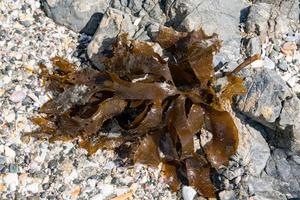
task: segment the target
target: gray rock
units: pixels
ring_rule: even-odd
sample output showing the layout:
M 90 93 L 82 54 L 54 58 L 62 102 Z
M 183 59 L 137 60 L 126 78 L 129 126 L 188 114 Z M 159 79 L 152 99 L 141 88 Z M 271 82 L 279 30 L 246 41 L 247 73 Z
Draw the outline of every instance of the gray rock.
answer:
M 247 44 L 247 49 L 246 47 L 247 54 L 248 56 L 252 56 L 256 54 L 261 54 L 261 42 L 259 38 L 260 37 L 252 37 L 254 38 L 250 38 Z
M 240 40 L 241 39 L 238 27 L 239 26 L 241 11 L 248 6 L 245 2 L 238 0 L 228 0 L 224 1 L 220 0 L 213 0 L 215 1 L 207 0 L 198 1 L 188 0 L 179 0 L 175 1 L 171 0 L 166 0 L 166 11 L 169 17 L 168 25 L 171 25 L 177 29 L 190 31 L 202 28 L 207 34 L 218 33 L 221 40 L 223 40 L 223 44 L 220 53 L 220 57 L 224 59 L 223 63 L 233 60 L 237 60 L 239 56 L 239 52 Z
M 250 194 L 254 196 L 255 198 L 255 200 L 285 200 L 287 199 L 285 195 L 282 193 L 278 191 L 278 181 L 275 179 L 271 177 L 255 177 L 251 176 L 248 181 L 247 183 L 248 185 Z
M 76 32 L 80 32 L 80 31 L 84 32 L 88 34 L 93 34 L 97 27 L 101 19 L 103 14 L 107 8 L 109 4 L 110 0 L 91 0 L 87 1 L 79 0 L 42 0 L 42 4 L 44 7 L 47 15 L 53 19 L 56 22 L 62 25 L 64 25 Z
M 282 37 L 285 34 L 293 30 L 296 30 L 297 24 L 299 20 L 299 8 L 297 0 L 284 1 L 280 0 L 272 1 L 264 0 L 259 1 L 255 1 L 256 3 L 251 6 L 250 10 L 246 24 L 246 30 L 250 33 L 255 33 L 260 36 L 260 37 L 263 42 L 266 36 L 278 38 Z
M 245 84 L 248 90 L 246 95 L 240 96 L 237 102 L 237 108 L 244 113 L 255 120 L 274 129 L 275 129 L 275 122 L 280 115 L 282 108 L 282 101 L 293 95 L 290 90 L 281 77 L 271 70 L 263 69 L 245 69 L 243 72 L 243 77 L 246 77 Z
M 275 63 L 268 57 L 264 57 L 263 64 L 264 64 L 264 68 L 271 70 L 274 70 L 275 68 Z
M 286 60 L 285 59 L 281 59 L 280 61 L 279 59 L 279 64 L 277 66 L 279 69 L 285 72 L 288 70 L 289 66 Z
M 287 144 L 287 147 L 290 147 L 293 152 L 300 153 L 300 99 L 295 96 L 290 96 L 292 97 L 286 99 L 283 103 L 283 105 L 281 113 L 279 118 L 278 127 L 283 130 L 283 135 L 285 135 L 281 138 L 286 140 L 283 141 Z
M 278 134 L 274 134 L 276 146 L 289 148 L 294 152 L 300 152 L 300 100 L 294 95 L 290 89 L 277 73 L 271 70 L 263 69 L 246 69 L 242 72 L 244 77 L 246 77 L 245 84 L 248 90 L 246 95 L 240 96 L 237 101 L 237 109 L 253 119 L 278 132 Z
M 219 196 L 220 200 L 233 200 L 237 199 L 237 195 L 236 195 L 235 191 L 231 190 L 229 191 L 223 191 L 219 193 Z

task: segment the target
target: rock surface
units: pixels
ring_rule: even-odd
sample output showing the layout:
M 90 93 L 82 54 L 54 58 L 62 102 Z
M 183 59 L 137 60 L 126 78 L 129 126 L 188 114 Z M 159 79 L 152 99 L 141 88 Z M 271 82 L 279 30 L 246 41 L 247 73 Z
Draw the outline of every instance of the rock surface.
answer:
M 271 0 L 258 0 L 251 6 L 250 10 L 246 24 L 246 30 L 250 33 L 254 33 L 260 36 L 261 40 L 264 41 L 266 36 L 278 38 L 291 31 L 296 30 L 297 24 L 299 21 L 299 2 L 296 0 L 288 0 L 290 1 L 278 0 L 273 1 Z
M 42 3 L 48 16 L 58 23 L 66 26 L 76 32 L 83 32 L 89 34 L 93 34 L 98 25 L 101 20 L 103 14 L 109 5 L 110 0 L 91 0 L 87 1 L 75 0 L 42 0 Z

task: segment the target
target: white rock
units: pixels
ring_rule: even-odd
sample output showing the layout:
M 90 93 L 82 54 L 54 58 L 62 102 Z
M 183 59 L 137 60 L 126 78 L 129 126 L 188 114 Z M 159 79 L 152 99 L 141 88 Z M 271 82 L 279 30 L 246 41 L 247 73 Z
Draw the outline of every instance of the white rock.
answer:
M 12 110 L 11 110 L 5 115 L 4 116 L 5 120 L 9 123 L 13 122 L 15 119 L 15 112 Z
M 5 155 L 7 159 L 8 162 L 10 163 L 14 161 L 15 159 L 16 154 L 14 150 L 7 146 L 5 146 L 4 149 Z
M 39 191 L 39 184 L 37 183 L 32 183 L 26 186 L 26 190 L 32 193 L 38 193 Z
M 15 103 L 20 102 L 25 99 L 26 95 L 27 94 L 23 91 L 16 91 L 12 93 L 9 98 L 11 101 Z
M 113 161 L 109 161 L 111 162 L 106 163 L 104 167 L 103 168 L 103 169 L 110 170 L 111 170 L 115 167 L 116 167 L 115 163 Z
M 263 61 L 264 67 L 271 70 L 275 69 L 275 64 L 270 58 L 266 57 L 265 57 Z
M 197 193 L 192 187 L 187 186 L 183 186 L 182 191 L 182 195 L 184 200 L 193 200 Z
M 91 200 L 104 200 L 105 198 L 105 196 L 104 195 L 100 193 L 101 194 L 98 194 L 92 197 Z
M 102 196 L 107 197 L 112 194 L 113 194 L 114 190 L 114 186 L 109 184 L 104 184 L 99 187 L 101 190 L 101 192 Z
M 8 188 L 12 191 L 16 191 L 17 187 L 19 184 L 18 175 L 15 173 L 9 173 L 5 176 L 4 176 L 3 180 L 7 187 L 10 187 Z

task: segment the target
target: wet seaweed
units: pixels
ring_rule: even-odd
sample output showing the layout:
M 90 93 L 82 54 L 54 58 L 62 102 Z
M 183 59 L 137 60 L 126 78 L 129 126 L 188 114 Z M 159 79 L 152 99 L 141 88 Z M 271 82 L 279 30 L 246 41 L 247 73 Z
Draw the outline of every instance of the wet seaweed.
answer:
M 41 76 L 45 83 L 46 89 L 57 94 L 40 108 L 40 115 L 31 120 L 41 128 L 28 135 L 40 138 L 48 137 L 49 141 L 79 139 L 79 145 L 87 150 L 89 154 L 95 153 L 99 148 L 114 149 L 126 156 L 135 163 L 139 163 L 154 167 L 162 163 L 162 174 L 172 190 L 176 191 L 182 183 L 193 186 L 202 195 L 206 197 L 214 197 L 217 190 L 211 178 L 213 172 L 228 164 L 229 159 L 236 151 L 238 143 L 238 131 L 230 114 L 226 109 L 227 102 L 231 103 L 233 96 L 244 94 L 246 90 L 243 85 L 243 80 L 234 74 L 246 64 L 241 65 L 232 73 L 227 74 L 227 85 L 218 92 L 214 89 L 216 78 L 212 62 L 214 54 L 220 49 L 220 42 L 216 34 L 208 36 L 201 30 L 190 32 L 177 32 L 170 28 L 161 28 L 154 39 L 155 43 L 145 42 L 128 39 L 127 34 L 119 34 L 112 46 L 110 52 L 102 54 L 99 58 L 107 68 L 102 72 L 91 68 L 79 70 L 62 58 L 56 57 L 52 59 L 54 70 L 51 74 L 44 65 L 40 64 Z M 214 137 L 199 151 L 196 139 L 205 127 Z M 109 121 L 117 122 L 120 133 L 114 136 L 110 134 L 101 134 L 104 124 Z M 156 52 L 154 46 L 158 43 L 164 51 L 163 56 Z

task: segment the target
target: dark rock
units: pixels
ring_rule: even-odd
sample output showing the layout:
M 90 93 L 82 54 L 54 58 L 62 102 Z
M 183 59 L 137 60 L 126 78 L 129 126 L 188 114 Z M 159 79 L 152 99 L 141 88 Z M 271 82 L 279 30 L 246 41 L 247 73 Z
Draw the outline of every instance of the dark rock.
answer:
M 56 160 L 51 160 L 50 162 L 49 160 L 48 167 L 48 168 L 52 170 L 56 168 L 58 164 L 58 161 Z
M 261 42 L 259 38 L 260 37 L 252 37 L 254 38 L 250 38 L 247 45 L 246 50 L 247 50 L 247 54 L 248 56 L 252 56 L 256 54 L 261 54 Z
M 43 185 L 42 183 L 42 187 L 45 191 L 46 190 L 50 188 L 50 184 L 48 183 L 44 183 Z
M 95 31 L 100 21 L 103 14 L 107 8 L 109 4 L 110 0 L 91 0 L 87 1 L 77 0 L 42 0 L 42 4 L 46 12 L 46 14 L 59 24 L 64 25 L 76 32 L 82 31 L 88 34 L 93 34 L 93 31 Z
M 279 64 L 277 66 L 279 69 L 285 72 L 288 70 L 289 66 L 285 59 L 281 59 L 280 61 L 279 59 Z

